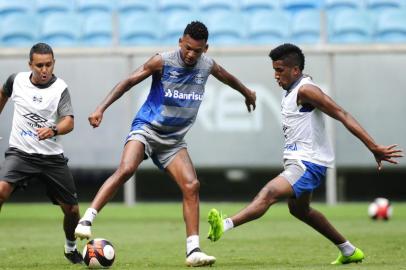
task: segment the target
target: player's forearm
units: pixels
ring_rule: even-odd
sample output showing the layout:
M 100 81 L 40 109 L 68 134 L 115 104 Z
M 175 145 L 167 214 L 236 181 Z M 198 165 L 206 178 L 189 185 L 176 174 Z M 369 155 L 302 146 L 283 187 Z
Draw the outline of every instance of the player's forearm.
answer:
M 74 118 L 71 116 L 65 116 L 57 123 L 56 127 L 57 131 L 57 135 L 64 135 L 70 133 L 74 128 Z

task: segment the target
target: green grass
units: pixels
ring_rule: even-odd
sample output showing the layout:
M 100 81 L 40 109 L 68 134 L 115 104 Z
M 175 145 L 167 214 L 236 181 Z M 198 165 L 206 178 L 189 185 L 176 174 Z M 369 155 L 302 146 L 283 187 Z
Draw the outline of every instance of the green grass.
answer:
M 285 204 L 274 205 L 264 217 L 226 233 L 219 242 L 211 243 L 206 239 L 207 229 L 206 214 L 210 208 L 215 207 L 231 215 L 245 205 L 240 203 L 202 203 L 201 208 L 201 247 L 209 254 L 218 257 L 213 269 L 343 269 L 406 269 L 406 244 L 406 203 L 394 203 L 394 216 L 389 222 L 376 222 L 369 220 L 366 214 L 367 204 L 343 204 L 333 208 L 320 203 L 313 206 L 322 211 L 343 234 L 364 251 L 367 257 L 363 264 L 340 266 L 328 265 L 338 254 L 336 247 L 306 225 L 290 216 Z M 96 219 L 93 231 L 94 236 L 109 239 L 115 245 L 116 257 L 113 269 L 184 269 L 185 233 L 180 203 L 141 203 L 132 208 L 127 208 L 120 204 L 108 204 Z M 62 232 L 62 215 L 58 207 L 47 204 L 5 204 L 0 215 L 0 269 L 39 269 L 44 270 L 53 269 L 85 269 L 85 267 L 70 265 L 63 256 L 64 236 Z M 81 208 L 82 213 L 87 206 L 83 204 Z M 79 243 L 80 250 L 84 245 L 83 241 Z

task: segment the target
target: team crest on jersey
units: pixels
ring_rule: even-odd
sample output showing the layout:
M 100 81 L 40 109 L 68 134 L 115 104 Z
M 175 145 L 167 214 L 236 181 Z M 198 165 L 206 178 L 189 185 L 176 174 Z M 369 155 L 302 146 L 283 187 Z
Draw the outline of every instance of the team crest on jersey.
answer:
M 199 73 L 195 75 L 194 80 L 196 84 L 203 84 L 204 82 L 204 78 L 203 74 Z
M 38 95 L 34 95 L 33 98 L 33 102 L 36 103 L 41 103 L 43 99 L 42 96 Z

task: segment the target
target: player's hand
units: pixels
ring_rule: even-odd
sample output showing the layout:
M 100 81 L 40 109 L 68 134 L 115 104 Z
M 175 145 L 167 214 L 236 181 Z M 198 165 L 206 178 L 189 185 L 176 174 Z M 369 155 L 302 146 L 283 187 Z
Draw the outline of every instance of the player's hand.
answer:
M 399 158 L 404 156 L 403 154 L 403 150 L 397 148 L 397 144 L 387 146 L 379 145 L 376 146 L 372 149 L 371 150 L 375 157 L 376 161 L 378 165 L 378 170 L 382 170 L 382 161 L 385 161 L 394 164 L 398 164 L 398 161 L 394 158 Z
M 52 129 L 48 127 L 43 127 L 45 128 L 40 128 L 36 129 L 38 139 L 40 140 L 44 140 L 53 137 L 55 135 L 53 130 Z
M 103 116 L 103 113 L 101 111 L 97 110 L 91 114 L 88 118 L 90 125 L 94 127 L 92 128 L 97 128 L 100 124 L 102 120 Z
M 255 110 L 256 106 L 256 92 L 254 91 L 249 90 L 249 92 L 247 96 L 246 97 L 245 101 L 248 111 L 250 112 L 254 110 Z M 251 107 L 252 105 L 252 109 Z

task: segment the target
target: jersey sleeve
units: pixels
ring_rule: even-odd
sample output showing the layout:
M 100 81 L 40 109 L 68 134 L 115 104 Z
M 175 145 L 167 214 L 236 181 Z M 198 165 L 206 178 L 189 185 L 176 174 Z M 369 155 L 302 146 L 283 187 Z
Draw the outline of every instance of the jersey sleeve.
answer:
M 62 117 L 67 116 L 74 116 L 73 109 L 70 96 L 68 89 L 69 88 L 66 88 L 61 95 L 61 98 L 58 105 L 58 116 L 62 118 Z
M 6 95 L 7 97 L 11 97 L 13 91 L 13 87 L 15 76 L 16 78 L 16 74 L 11 74 L 3 85 L 3 91 Z

